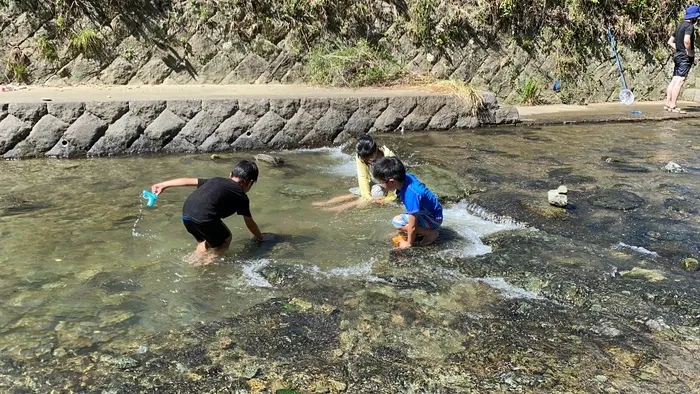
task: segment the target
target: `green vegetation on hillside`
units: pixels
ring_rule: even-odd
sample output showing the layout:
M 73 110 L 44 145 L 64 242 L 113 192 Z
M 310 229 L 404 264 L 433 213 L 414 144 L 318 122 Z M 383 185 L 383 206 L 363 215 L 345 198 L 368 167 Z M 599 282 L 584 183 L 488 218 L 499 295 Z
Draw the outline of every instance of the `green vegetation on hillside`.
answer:
M 385 52 L 372 47 L 366 40 L 361 40 L 355 45 L 334 49 L 327 46 L 320 46 L 311 50 L 308 56 L 307 71 L 307 77 L 311 82 L 322 85 L 345 86 L 353 87 L 384 84 L 395 80 L 403 75 L 402 67 L 397 63 Z
M 39 49 L 46 59 L 55 57 L 55 48 L 68 44 L 74 57 L 78 53 L 94 57 L 102 48 L 102 37 L 95 33 L 108 26 L 113 27 L 116 20 L 128 29 L 129 33 L 152 41 L 160 47 L 180 47 L 186 43 L 193 31 L 205 30 L 228 36 L 238 36 L 243 43 L 263 38 L 277 45 L 283 40 L 309 63 L 309 75 L 314 82 L 355 86 L 382 83 L 402 76 L 394 56 L 399 37 L 406 37 L 427 50 L 447 53 L 470 42 L 492 49 L 504 40 L 512 40 L 525 50 L 550 52 L 559 75 L 574 75 L 583 68 L 588 57 L 606 54 L 608 49 L 604 33 L 607 26 L 613 29 L 620 44 L 651 54 L 650 59 L 664 58 L 658 51 L 682 16 L 685 3 L 677 0 L 654 1 L 650 0 L 391 0 L 387 2 L 372 0 L 106 0 L 0 0 L 0 9 L 25 10 L 39 25 L 46 26 L 48 34 Z M 395 48 L 387 47 L 389 41 Z

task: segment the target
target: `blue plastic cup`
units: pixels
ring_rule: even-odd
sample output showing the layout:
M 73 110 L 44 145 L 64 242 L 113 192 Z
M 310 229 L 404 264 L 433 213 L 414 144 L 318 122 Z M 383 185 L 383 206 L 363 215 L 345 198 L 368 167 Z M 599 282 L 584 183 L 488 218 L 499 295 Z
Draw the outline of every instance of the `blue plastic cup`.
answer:
M 143 190 L 142 195 L 143 198 L 147 200 L 147 204 L 146 202 L 147 207 L 153 207 L 158 198 L 159 197 L 155 194 L 147 190 Z

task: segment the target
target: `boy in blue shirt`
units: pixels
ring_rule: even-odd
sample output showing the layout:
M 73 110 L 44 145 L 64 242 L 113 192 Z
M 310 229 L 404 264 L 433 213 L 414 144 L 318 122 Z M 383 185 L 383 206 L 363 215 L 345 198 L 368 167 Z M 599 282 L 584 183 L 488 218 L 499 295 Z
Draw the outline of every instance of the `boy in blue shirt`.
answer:
M 375 162 L 371 172 L 373 176 L 385 190 L 390 191 L 396 190 L 397 196 L 406 209 L 406 213 L 393 218 L 392 223 L 400 233 L 405 233 L 407 238 L 400 241 L 398 245 L 399 249 L 409 248 L 416 240 L 418 235 L 422 237 L 420 246 L 428 245 L 434 242 L 439 236 L 437 229 L 441 226 L 443 220 L 442 207 L 435 194 L 430 190 L 412 174 L 406 172 L 405 167 L 401 161 L 394 157 L 385 157 Z

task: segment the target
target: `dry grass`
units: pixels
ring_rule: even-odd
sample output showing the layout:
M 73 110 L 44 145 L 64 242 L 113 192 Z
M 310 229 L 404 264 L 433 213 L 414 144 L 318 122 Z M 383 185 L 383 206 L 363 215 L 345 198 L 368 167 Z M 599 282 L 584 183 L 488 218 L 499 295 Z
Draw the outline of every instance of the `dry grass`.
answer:
M 439 80 L 433 77 L 416 74 L 408 74 L 400 83 L 407 86 L 435 93 L 439 93 L 455 97 L 458 101 L 462 102 L 465 107 L 470 108 L 470 115 L 475 116 L 484 105 L 484 98 L 481 91 L 471 84 L 463 81 L 454 79 L 446 80 Z

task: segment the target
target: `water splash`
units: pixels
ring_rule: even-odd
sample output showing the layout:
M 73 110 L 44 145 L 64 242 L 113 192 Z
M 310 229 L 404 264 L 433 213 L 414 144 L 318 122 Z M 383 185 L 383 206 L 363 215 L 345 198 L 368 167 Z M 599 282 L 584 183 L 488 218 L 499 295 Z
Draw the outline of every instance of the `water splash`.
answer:
M 445 228 L 453 230 L 459 235 L 460 239 L 451 244 L 449 248 L 441 251 L 440 254 L 448 254 L 452 255 L 456 254 L 463 257 L 472 257 L 491 253 L 492 249 L 490 246 L 484 244 L 481 239 L 485 236 L 502 231 L 524 229 L 528 228 L 523 224 L 519 223 L 510 218 L 501 217 L 489 212 L 478 206 L 463 200 L 458 203 L 451 206 L 443 210 Z
M 333 277 L 352 278 L 360 278 L 372 282 L 379 282 L 383 280 L 372 274 L 373 267 L 377 260 L 377 258 L 373 258 L 368 261 L 360 263 L 356 265 L 345 267 L 340 267 L 334 268 L 328 271 L 322 271 L 318 266 L 314 265 L 310 270 L 315 274 L 321 275 L 327 278 Z
M 247 284 L 253 287 L 270 288 L 274 286 L 266 280 L 259 272 L 263 268 L 269 265 L 272 262 L 268 259 L 257 259 L 259 260 L 254 260 L 244 263 L 242 270 L 243 275 Z
M 611 249 L 614 250 L 618 250 L 627 249 L 641 254 L 650 255 L 656 257 L 658 257 L 658 253 L 649 250 L 643 247 L 629 245 L 622 242 L 618 242 L 618 244 L 612 246 Z
M 347 154 L 343 152 L 344 147 L 340 147 L 328 147 L 320 148 L 300 149 L 288 152 L 291 153 L 321 153 L 330 157 L 332 161 L 331 165 L 326 165 L 319 168 L 315 168 L 316 171 L 322 171 L 326 173 L 342 176 L 355 177 L 357 173 L 356 167 L 355 156 Z
M 472 278 L 476 281 L 487 285 L 499 291 L 501 296 L 506 299 L 528 299 L 545 300 L 545 298 L 536 293 L 529 291 L 506 282 L 504 278 L 496 277 L 491 278 Z
M 135 221 L 132 227 L 132 237 L 137 238 L 146 236 L 146 234 L 142 234 L 137 231 L 137 226 L 143 216 L 143 205 L 140 205 L 136 220 Z

